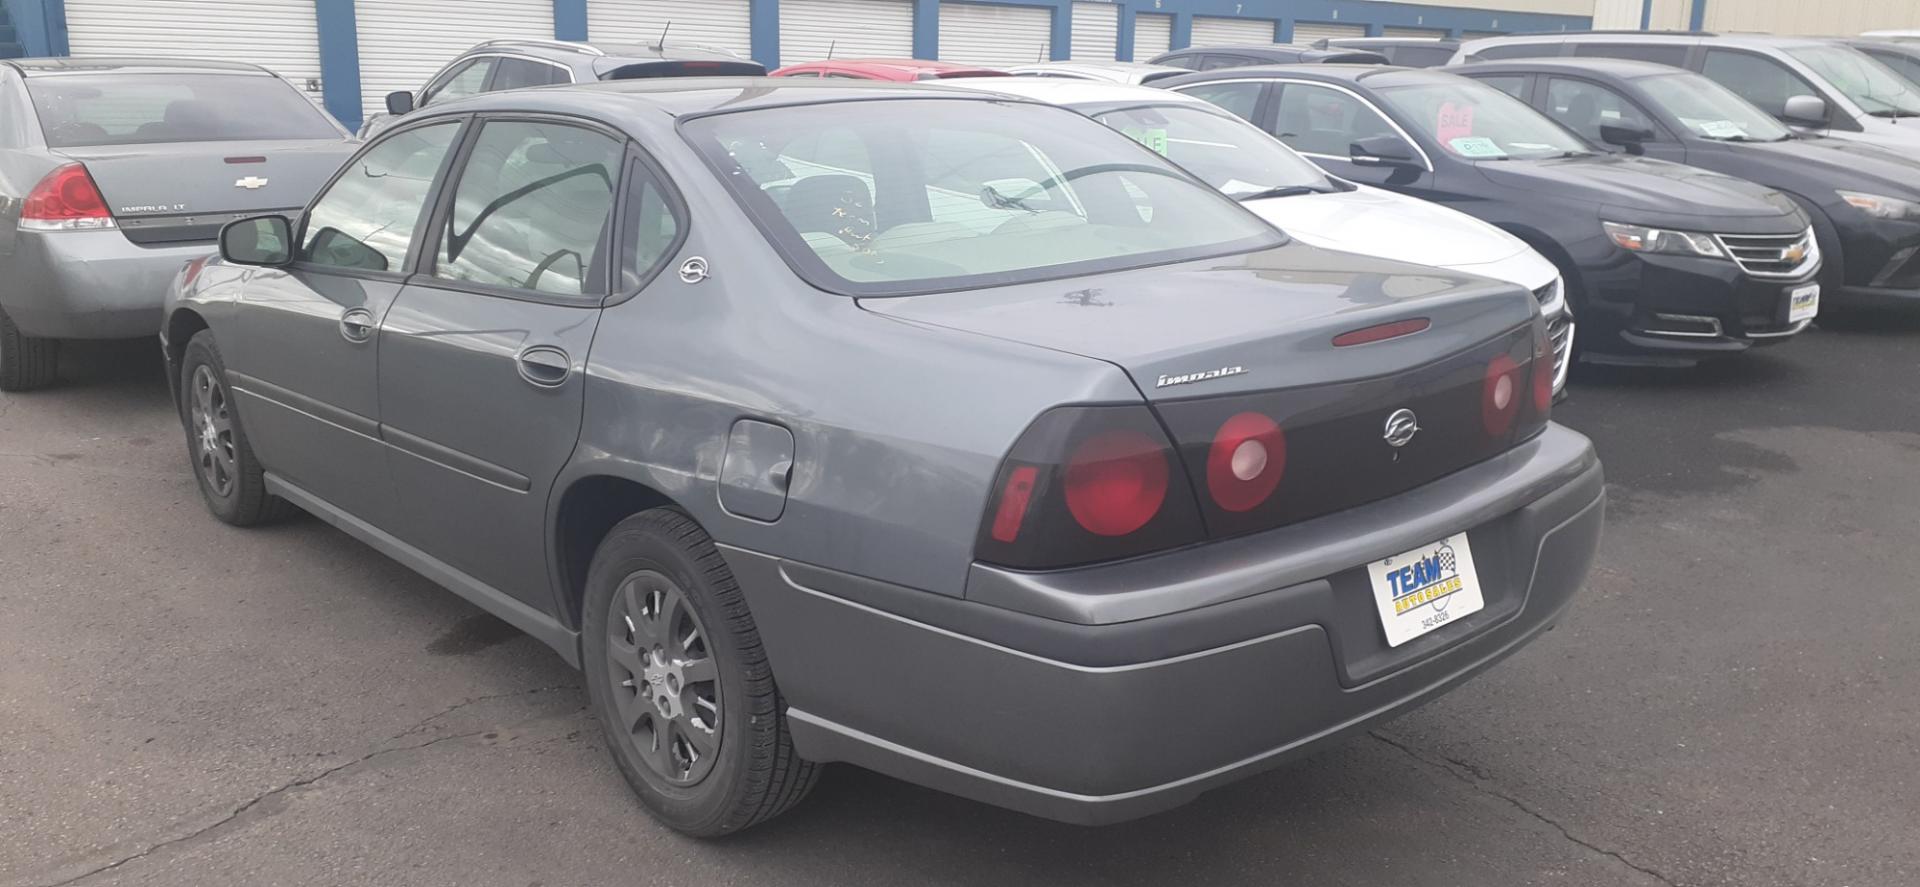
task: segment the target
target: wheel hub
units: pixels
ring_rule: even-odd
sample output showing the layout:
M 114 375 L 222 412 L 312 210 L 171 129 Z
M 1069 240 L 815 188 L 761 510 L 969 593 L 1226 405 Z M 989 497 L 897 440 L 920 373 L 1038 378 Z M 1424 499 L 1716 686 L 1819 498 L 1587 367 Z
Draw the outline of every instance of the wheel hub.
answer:
M 660 716 L 670 719 L 678 719 L 684 715 L 681 693 L 685 680 L 682 668 L 685 661 L 677 658 L 668 658 L 664 650 L 657 648 L 644 655 L 642 675 L 645 686 L 644 692 Z

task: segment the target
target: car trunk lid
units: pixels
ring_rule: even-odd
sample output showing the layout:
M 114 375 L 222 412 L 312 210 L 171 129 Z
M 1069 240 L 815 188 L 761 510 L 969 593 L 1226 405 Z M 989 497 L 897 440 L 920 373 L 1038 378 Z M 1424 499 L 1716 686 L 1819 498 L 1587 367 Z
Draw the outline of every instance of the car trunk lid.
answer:
M 99 188 L 119 226 L 130 240 L 146 245 L 213 241 L 221 224 L 244 215 L 302 208 L 357 146 L 343 139 L 316 140 L 191 142 L 62 148 L 55 153 L 82 163 Z

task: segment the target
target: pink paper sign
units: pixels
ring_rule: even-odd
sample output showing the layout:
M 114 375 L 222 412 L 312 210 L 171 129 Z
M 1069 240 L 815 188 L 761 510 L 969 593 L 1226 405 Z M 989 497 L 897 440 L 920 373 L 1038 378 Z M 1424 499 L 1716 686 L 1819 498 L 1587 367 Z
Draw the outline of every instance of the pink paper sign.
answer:
M 1441 104 L 1438 113 L 1436 134 L 1439 141 L 1445 145 L 1456 138 L 1473 135 L 1474 109 L 1473 105 L 1457 105 L 1451 102 Z

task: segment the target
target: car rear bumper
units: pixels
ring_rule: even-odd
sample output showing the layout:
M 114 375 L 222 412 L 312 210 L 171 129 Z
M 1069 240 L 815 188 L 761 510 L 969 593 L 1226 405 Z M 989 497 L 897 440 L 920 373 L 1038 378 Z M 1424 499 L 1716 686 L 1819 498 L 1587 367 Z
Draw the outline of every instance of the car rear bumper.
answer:
M 95 339 L 138 338 L 158 333 L 166 289 L 186 262 L 216 250 L 211 242 L 153 248 L 133 244 L 117 229 L 100 230 L 44 232 L 18 231 L 13 238 L 14 250 L 3 258 L 5 273 L 0 279 L 0 305 L 27 335 L 46 338 Z
M 1185 803 L 1206 790 L 1277 765 L 1433 699 L 1514 651 L 1553 624 L 1583 582 L 1597 550 L 1604 507 L 1602 471 L 1587 439 L 1557 425 L 1509 453 L 1401 496 L 1277 530 L 1117 564 L 1048 573 L 1018 573 L 976 564 L 963 601 L 733 548 L 723 549 L 745 591 L 785 698 L 797 750 L 809 759 L 846 761 L 967 797 L 1058 820 L 1095 825 L 1138 817 Z M 1487 602 L 1484 609 L 1396 648 L 1385 645 L 1364 564 L 1467 531 Z

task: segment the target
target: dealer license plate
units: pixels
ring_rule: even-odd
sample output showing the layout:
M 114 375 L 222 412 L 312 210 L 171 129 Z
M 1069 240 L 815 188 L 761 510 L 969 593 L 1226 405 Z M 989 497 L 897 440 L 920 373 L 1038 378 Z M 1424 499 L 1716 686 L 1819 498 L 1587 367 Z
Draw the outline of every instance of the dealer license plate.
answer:
M 1792 289 L 1790 293 L 1789 323 L 1796 323 L 1813 318 L 1818 315 L 1820 304 L 1820 286 L 1816 283 Z
M 1466 533 L 1461 533 L 1423 547 L 1368 564 L 1368 572 L 1388 644 L 1395 647 L 1485 607 Z

